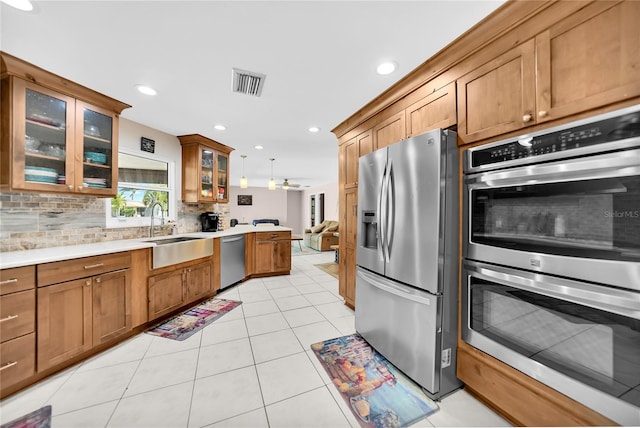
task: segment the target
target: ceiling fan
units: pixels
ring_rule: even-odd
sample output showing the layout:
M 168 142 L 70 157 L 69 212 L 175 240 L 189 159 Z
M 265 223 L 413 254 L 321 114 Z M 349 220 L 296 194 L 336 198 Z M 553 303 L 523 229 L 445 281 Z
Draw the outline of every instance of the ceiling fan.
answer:
M 291 188 L 296 188 L 300 187 L 300 184 L 294 183 L 290 183 L 286 177 L 283 182 L 280 184 L 278 186 L 285 190 Z

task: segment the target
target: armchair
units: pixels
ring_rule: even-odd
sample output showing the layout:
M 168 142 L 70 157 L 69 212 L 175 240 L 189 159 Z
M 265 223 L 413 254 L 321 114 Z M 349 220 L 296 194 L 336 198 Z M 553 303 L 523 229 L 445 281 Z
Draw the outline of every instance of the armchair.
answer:
M 318 251 L 328 251 L 332 245 L 338 245 L 339 238 L 333 234 L 338 231 L 339 221 L 326 220 L 320 224 L 309 229 L 304 229 L 303 241 L 305 246 L 309 247 Z

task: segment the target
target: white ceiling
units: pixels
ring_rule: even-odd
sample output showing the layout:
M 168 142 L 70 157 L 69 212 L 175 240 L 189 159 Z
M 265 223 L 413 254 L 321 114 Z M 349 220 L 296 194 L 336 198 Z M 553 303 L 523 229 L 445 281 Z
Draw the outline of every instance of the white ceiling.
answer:
M 231 184 L 238 185 L 242 170 L 241 154 L 246 154 L 245 171 L 250 186 L 266 187 L 273 157 L 274 178 L 312 187 L 337 181 L 337 138 L 329 131 L 501 5 L 503 1 L 237 1 L 34 1 L 34 12 L 21 12 L 3 4 L 0 8 L 0 49 L 52 72 L 134 106 L 123 111 L 122 117 L 174 135 L 198 133 L 234 148 L 231 157 Z M 235 68 L 267 74 L 261 97 L 257 98 L 231 92 L 231 70 Z M 400 68 L 392 75 L 382 76 L 375 74 L 376 64 L 385 58 L 396 61 Z M 136 92 L 135 84 L 148 84 L 159 92 L 154 98 Z M 214 124 L 225 124 L 227 131 L 215 131 Z M 322 129 L 314 134 L 308 132 L 310 125 Z M 257 143 L 265 147 L 260 151 L 253 148 Z

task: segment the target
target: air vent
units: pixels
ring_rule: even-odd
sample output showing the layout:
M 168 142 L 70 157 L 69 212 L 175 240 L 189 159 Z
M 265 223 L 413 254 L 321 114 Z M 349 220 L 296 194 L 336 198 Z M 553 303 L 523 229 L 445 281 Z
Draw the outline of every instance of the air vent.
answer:
M 261 94 L 265 79 L 266 79 L 266 75 L 258 73 L 232 68 L 232 91 L 238 93 L 259 97 Z

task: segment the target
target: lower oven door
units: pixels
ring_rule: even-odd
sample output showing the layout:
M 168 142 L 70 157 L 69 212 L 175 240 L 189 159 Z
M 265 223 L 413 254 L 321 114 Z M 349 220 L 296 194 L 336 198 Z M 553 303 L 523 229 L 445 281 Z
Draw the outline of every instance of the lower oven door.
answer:
M 640 425 L 640 293 L 470 261 L 464 261 L 463 266 L 463 288 L 462 339 L 471 345 L 623 425 Z

